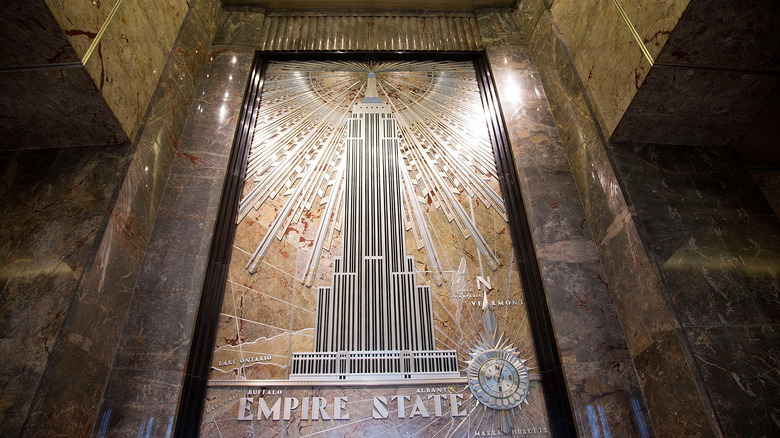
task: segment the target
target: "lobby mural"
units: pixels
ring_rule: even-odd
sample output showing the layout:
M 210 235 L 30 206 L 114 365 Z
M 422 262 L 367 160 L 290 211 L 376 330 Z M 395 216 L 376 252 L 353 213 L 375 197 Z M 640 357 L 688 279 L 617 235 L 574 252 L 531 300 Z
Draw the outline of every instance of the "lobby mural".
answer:
M 201 428 L 202 436 L 455 436 L 485 436 L 503 432 L 520 436 L 550 436 L 544 400 L 496 167 L 472 62 L 367 62 L 287 61 L 268 64 L 249 154 L 236 231 Z

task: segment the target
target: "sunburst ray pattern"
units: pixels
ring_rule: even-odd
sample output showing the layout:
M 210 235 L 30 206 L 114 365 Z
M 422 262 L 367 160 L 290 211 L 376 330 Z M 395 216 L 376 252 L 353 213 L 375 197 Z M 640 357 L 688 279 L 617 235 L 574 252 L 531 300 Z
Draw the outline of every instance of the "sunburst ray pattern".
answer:
M 429 268 L 437 285 L 442 285 L 444 267 L 433 235 L 425 203 L 442 211 L 448 220 L 456 225 L 463 237 L 472 241 L 487 266 L 495 271 L 500 263 L 463 201 L 475 198 L 486 207 L 494 209 L 506 221 L 506 213 L 502 198 L 488 182 L 498 179 L 472 63 L 466 62 L 306 62 L 271 63 L 268 68 L 247 165 L 246 181 L 239 208 L 238 222 L 273 199 L 278 207 L 265 235 L 259 243 L 246 267 L 253 274 L 274 241 L 283 239 L 287 230 L 315 207 L 321 212 L 311 253 L 306 263 L 304 284 L 312 287 L 323 251 L 330 251 L 335 233 L 339 232 L 342 219 L 344 179 L 344 141 L 350 108 L 363 97 L 368 72 L 376 72 L 379 97 L 390 105 L 398 122 L 401 144 L 404 225 L 413 236 L 417 249 L 425 252 Z

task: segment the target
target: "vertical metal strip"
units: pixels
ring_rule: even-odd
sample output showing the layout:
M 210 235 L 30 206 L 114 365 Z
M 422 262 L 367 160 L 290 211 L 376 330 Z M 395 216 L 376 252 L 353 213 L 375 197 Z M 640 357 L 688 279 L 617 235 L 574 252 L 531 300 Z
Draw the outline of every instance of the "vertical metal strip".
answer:
M 266 66 L 256 53 L 245 92 L 245 97 L 236 130 L 234 144 L 230 155 L 226 178 L 221 197 L 220 206 L 211 247 L 193 335 L 191 339 L 173 436 L 183 438 L 198 435 L 213 351 L 215 342 L 234 238 L 239 201 L 251 141 L 252 131 L 259 106 L 264 74 Z
M 89 59 L 98 46 L 105 32 L 116 13 L 121 4 L 123 0 L 117 0 L 117 1 L 99 30 L 95 38 L 88 49 L 85 53 L 81 61 L 82 65 L 86 65 Z
M 613 0 L 613 2 L 616 6 L 619 13 L 625 22 L 631 34 L 638 44 L 646 60 L 647 60 L 651 67 L 654 65 L 654 61 L 648 50 L 637 31 L 622 7 L 618 1 L 619 0 Z

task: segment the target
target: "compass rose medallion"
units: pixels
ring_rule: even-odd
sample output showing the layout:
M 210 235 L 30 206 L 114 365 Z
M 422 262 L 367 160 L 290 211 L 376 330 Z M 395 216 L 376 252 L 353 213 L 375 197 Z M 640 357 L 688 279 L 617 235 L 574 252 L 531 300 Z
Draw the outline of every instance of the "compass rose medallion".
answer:
M 486 291 L 483 296 L 483 324 L 485 331 L 481 339 L 469 354 L 472 360 L 468 361 L 467 375 L 468 387 L 472 394 L 482 405 L 498 414 L 502 432 L 508 434 L 512 429 L 513 409 L 518 408 L 524 402 L 528 403 L 527 399 L 530 388 L 530 378 L 528 368 L 523 360 L 518 357 L 516 348 L 502 335 L 498 335 L 497 328 L 497 318 L 488 300 Z

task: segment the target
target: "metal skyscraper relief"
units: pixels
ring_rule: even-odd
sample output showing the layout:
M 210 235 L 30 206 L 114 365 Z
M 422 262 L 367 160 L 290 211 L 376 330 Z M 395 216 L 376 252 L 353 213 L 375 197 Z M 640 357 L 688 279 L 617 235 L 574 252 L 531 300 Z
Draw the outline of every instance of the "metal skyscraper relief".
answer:
M 536 361 L 496 169 L 473 65 L 469 62 L 365 62 L 287 61 L 268 64 L 239 207 L 238 222 L 201 430 L 203 436 L 344 436 L 361 433 L 370 436 L 484 436 L 488 435 L 549 436 L 543 393 L 534 366 Z

